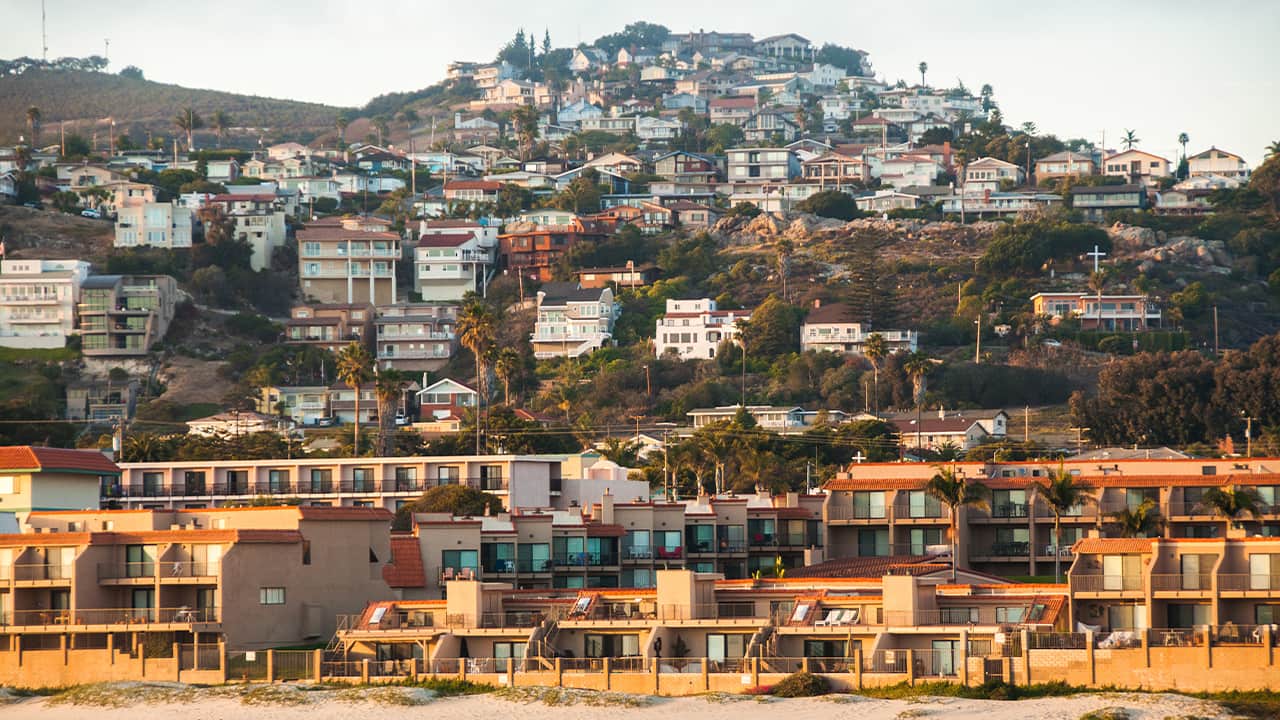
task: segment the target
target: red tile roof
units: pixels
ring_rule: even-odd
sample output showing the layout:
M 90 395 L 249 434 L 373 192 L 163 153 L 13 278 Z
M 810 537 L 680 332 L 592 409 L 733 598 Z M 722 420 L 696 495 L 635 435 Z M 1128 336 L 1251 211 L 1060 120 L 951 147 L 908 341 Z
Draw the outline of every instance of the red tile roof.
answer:
M 420 236 L 418 243 L 418 247 L 457 247 L 473 239 L 474 235 L 470 233 L 439 233 Z
M 504 183 L 494 181 L 471 180 L 454 180 L 445 184 L 444 191 L 461 190 L 499 191 Z
M 417 588 L 426 586 L 425 570 L 422 560 L 418 538 L 410 535 L 394 535 L 390 538 L 391 562 L 382 568 L 382 577 L 390 587 L 402 588 L 409 587 Z
M 922 575 L 950 568 L 950 564 L 945 562 L 935 562 L 933 556 L 890 556 L 886 557 L 862 557 L 840 558 L 799 568 L 789 569 L 786 575 L 787 579 L 804 578 L 859 578 L 876 579 L 890 574 L 899 575 Z
M 120 468 L 99 451 L 25 446 L 0 447 L 0 470 L 30 470 L 48 472 L 60 471 L 99 474 L 120 474 Z
M 1147 538 L 1082 538 L 1073 545 L 1073 552 L 1077 554 L 1086 553 L 1146 553 L 1151 552 L 1153 539 Z

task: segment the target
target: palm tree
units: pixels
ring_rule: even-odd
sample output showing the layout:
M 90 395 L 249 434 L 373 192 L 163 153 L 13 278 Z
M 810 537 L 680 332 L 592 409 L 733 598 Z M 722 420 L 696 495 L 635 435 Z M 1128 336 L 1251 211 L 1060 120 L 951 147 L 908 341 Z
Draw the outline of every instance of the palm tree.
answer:
M 1032 482 L 1030 490 L 1045 502 L 1054 518 L 1053 538 L 1055 578 L 1055 582 L 1061 582 L 1061 554 L 1060 550 L 1062 517 L 1073 509 L 1093 500 L 1092 487 L 1086 483 L 1078 480 L 1076 476 L 1067 471 L 1061 463 L 1057 470 L 1045 468 L 1045 481 Z
M 374 390 L 378 406 L 379 428 L 379 447 L 381 456 L 390 456 L 392 450 L 390 441 L 393 437 L 389 430 L 389 419 L 394 415 L 391 411 L 395 402 L 399 400 L 404 389 L 408 382 L 408 377 L 401 371 L 394 369 L 375 370 L 374 379 Z
M 353 457 L 359 456 L 360 436 L 360 402 L 361 386 L 371 377 L 373 361 L 367 349 L 362 345 L 352 342 L 338 352 L 336 359 L 336 377 L 354 391 L 355 402 L 354 411 Z
M 1126 150 L 1132 149 L 1134 145 L 1138 144 L 1140 140 L 1136 135 L 1135 129 L 1126 129 L 1121 141 L 1124 145 Z
M 1138 538 L 1149 537 L 1161 531 L 1165 523 L 1159 512 L 1158 503 L 1149 497 L 1136 507 L 1128 507 L 1108 514 L 1112 521 L 1117 526 L 1120 537 L 1129 538 Z
M 1225 489 L 1216 487 L 1206 490 L 1203 494 L 1200 502 L 1202 506 L 1222 516 L 1234 525 L 1238 525 L 1236 520 L 1242 512 L 1257 520 L 1261 514 L 1262 500 L 1256 491 L 1250 489 L 1231 486 Z
M 26 111 L 26 115 L 30 138 L 29 141 L 30 146 L 34 148 L 39 146 L 40 127 L 42 114 L 39 108 L 35 106 L 31 106 Z
M 919 453 L 923 451 L 921 440 L 922 434 L 920 430 L 922 406 L 927 385 L 926 375 L 933 369 L 932 359 L 922 351 L 917 351 L 910 354 L 903 364 L 903 369 L 912 380 L 913 384 L 913 396 L 917 409 L 917 442 L 916 449 Z
M 480 420 L 482 406 L 487 397 L 487 371 L 486 362 L 495 338 L 497 320 L 490 308 L 481 302 L 474 300 L 465 306 L 458 316 L 456 328 L 459 342 L 474 354 L 477 383 L 478 402 L 476 410 L 476 453 L 481 454 L 481 424 Z
M 194 131 L 204 127 L 204 120 L 191 108 L 186 106 L 174 119 L 174 123 L 176 127 L 185 132 L 187 140 L 187 150 L 191 152 L 193 141 L 192 137 Z
M 918 66 L 918 69 L 921 75 L 921 85 L 924 86 L 926 85 L 925 79 L 928 68 L 927 62 L 921 61 Z
M 1183 159 L 1186 160 L 1187 156 L 1186 146 L 1189 142 L 1189 135 L 1185 132 L 1181 132 L 1178 136 L 1177 140 L 1182 148 L 1183 155 Z
M 377 144 L 381 147 L 383 144 L 384 134 L 389 134 L 389 125 L 386 115 L 377 115 L 372 118 L 372 124 L 377 137 Z
M 519 141 L 521 159 L 527 159 L 530 151 L 538 136 L 538 128 L 539 112 L 531 105 L 522 105 L 511 112 L 511 116 Z
M 787 285 L 788 281 L 790 266 L 790 258 L 794 250 L 794 245 L 788 238 L 781 238 L 776 241 L 775 245 L 779 275 L 782 283 L 782 298 L 785 303 L 788 297 L 788 289 Z
M 340 146 L 345 149 L 346 145 L 346 130 L 350 123 L 349 117 L 344 113 L 338 115 L 335 120 L 335 126 L 338 132 Z
M 938 472 L 929 480 L 924 489 L 929 496 L 948 506 L 950 513 L 951 555 L 951 580 L 955 582 L 957 561 L 958 512 L 960 507 L 969 506 L 989 509 L 988 497 L 989 489 L 980 482 L 968 482 L 965 478 L 958 476 L 953 467 L 937 467 Z
M 232 122 L 230 117 L 226 112 L 219 110 L 212 115 L 210 121 L 210 126 L 214 133 L 217 140 L 217 147 L 221 148 L 221 142 Z
M 888 354 L 888 344 L 884 336 L 879 333 L 871 333 L 864 344 L 864 354 L 873 366 L 873 385 L 875 401 L 875 412 L 879 412 L 878 373 L 881 362 Z
M 495 374 L 504 384 L 504 404 L 510 405 L 510 383 L 518 374 L 522 363 L 522 359 L 519 352 L 513 348 L 508 347 L 500 350 L 494 363 Z
M 1266 149 L 1266 153 L 1267 157 L 1275 155 L 1280 154 L 1280 141 L 1274 141 L 1268 145 Z

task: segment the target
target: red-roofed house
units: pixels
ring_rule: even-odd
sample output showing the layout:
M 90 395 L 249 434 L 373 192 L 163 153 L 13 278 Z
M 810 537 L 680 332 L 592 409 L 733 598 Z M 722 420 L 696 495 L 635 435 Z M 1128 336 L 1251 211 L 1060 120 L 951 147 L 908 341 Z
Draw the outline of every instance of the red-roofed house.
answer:
M 102 490 L 118 485 L 121 470 L 102 453 L 95 450 L 79 450 L 26 446 L 0 447 L 0 513 L 25 513 L 41 510 L 77 510 L 98 508 Z

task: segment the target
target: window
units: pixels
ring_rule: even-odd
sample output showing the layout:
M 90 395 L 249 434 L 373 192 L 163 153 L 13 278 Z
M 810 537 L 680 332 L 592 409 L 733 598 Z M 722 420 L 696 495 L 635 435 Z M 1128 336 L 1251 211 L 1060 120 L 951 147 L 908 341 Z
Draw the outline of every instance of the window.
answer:
M 550 544 L 544 543 L 522 544 L 517 547 L 518 569 L 520 573 L 531 573 L 550 572 Z
M 923 491 L 909 491 L 908 496 L 908 516 L 912 518 L 934 518 L 943 517 L 942 504 L 935 498 Z
M 858 533 L 858 556 L 886 556 L 890 555 L 889 546 L 889 534 L 887 530 L 880 530 L 860 529 Z
M 352 488 L 354 492 L 370 492 L 374 491 L 373 482 L 373 470 L 370 468 L 355 468 L 352 472 Z
M 713 633 L 707 635 L 707 641 L 706 656 L 709 661 L 722 662 L 728 659 L 741 659 L 745 657 L 746 648 L 751 636 L 746 634 L 721 634 Z
M 979 616 L 978 608 L 974 607 L 944 607 L 939 609 L 940 617 L 940 622 L 945 625 L 948 624 L 966 624 L 978 622 Z
M 264 587 L 260 589 L 260 605 L 281 605 L 285 604 L 285 588 L 281 587 Z
M 616 657 L 634 657 L 640 655 L 639 636 L 634 634 L 618 635 L 588 634 L 584 637 L 585 651 L 585 656 L 591 658 Z
M 1251 554 L 1249 558 L 1249 568 L 1250 576 L 1249 589 L 1256 590 L 1267 590 L 1280 588 L 1280 555 L 1264 554 Z
M 714 540 L 715 526 L 711 525 L 687 525 L 685 533 L 687 540 L 689 552 L 714 552 Z
M 944 528 L 912 528 L 909 535 L 910 539 L 910 554 L 915 555 L 925 555 L 928 547 L 932 545 L 941 545 L 945 543 Z
M 17 487 L 15 478 L 12 476 L 0 476 L 0 494 L 13 494 L 17 492 Z
M 268 470 L 268 492 L 273 493 L 288 492 L 288 471 L 282 470 Z
M 853 493 L 854 507 L 854 517 L 858 519 L 885 518 L 885 493 L 881 491 L 873 492 L 857 492 Z
M 1255 624 L 1260 625 L 1268 625 L 1280 622 L 1280 605 L 1268 604 L 1260 604 L 1255 606 Z
M 446 571 L 452 570 L 456 573 L 463 570 L 470 570 L 473 572 L 477 572 L 479 568 L 479 553 L 475 550 L 444 550 L 442 553 L 442 566 Z
M 515 557 L 515 543 L 507 542 L 503 543 L 481 543 L 481 560 L 483 569 L 487 573 L 507 573 L 514 572 L 516 568 Z
M 1168 607 L 1168 628 L 1191 628 L 1196 626 L 1210 624 L 1210 606 L 1206 604 L 1189 604 L 1171 603 Z
M 1011 607 L 996 607 L 996 623 L 1018 623 L 1022 622 L 1027 610 L 1026 606 L 1015 606 Z
M 319 469 L 313 468 L 310 472 L 310 492 L 315 493 L 324 493 L 331 492 L 331 487 L 332 471 L 329 469 Z
M 128 545 L 126 549 L 126 577 L 133 578 L 153 577 L 155 574 L 156 547 L 152 545 Z
M 997 490 L 992 492 L 991 507 L 993 517 L 1004 518 L 1013 518 L 1026 517 L 1027 511 L 1026 490 Z
M 1140 555 L 1109 555 L 1103 556 L 1103 589 L 1108 591 L 1131 590 L 1139 590 L 1142 586 L 1142 568 Z
M 311 565 L 311 541 L 303 539 L 302 544 L 302 565 Z
M 1146 609 L 1145 605 L 1112 605 L 1107 608 L 1108 620 L 1110 631 L 1121 630 L 1144 629 L 1148 627 Z
M 153 497 L 161 494 L 161 490 L 163 483 L 163 474 L 160 472 L 143 472 L 143 486 L 142 488 L 144 496 Z

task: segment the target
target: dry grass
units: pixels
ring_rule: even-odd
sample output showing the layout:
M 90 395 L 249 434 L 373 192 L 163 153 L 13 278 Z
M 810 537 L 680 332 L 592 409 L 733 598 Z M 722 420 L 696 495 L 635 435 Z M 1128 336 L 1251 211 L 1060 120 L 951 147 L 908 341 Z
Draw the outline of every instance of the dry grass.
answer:
M 516 687 L 498 689 L 495 696 L 511 702 L 530 704 L 537 703 L 554 707 L 580 705 L 592 707 L 610 707 L 633 708 L 647 707 L 655 703 L 655 698 L 651 696 L 602 691 L 546 687 Z

